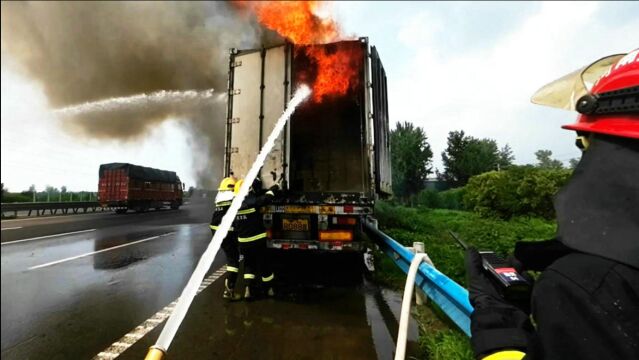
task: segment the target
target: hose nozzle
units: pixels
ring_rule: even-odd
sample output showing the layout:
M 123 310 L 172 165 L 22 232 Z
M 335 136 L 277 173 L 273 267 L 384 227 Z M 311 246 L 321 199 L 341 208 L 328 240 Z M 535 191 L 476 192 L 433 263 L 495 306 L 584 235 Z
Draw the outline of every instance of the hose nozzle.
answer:
M 165 358 L 166 352 L 166 351 L 158 346 L 155 345 L 150 347 L 148 352 L 145 358 L 145 360 L 161 360 Z

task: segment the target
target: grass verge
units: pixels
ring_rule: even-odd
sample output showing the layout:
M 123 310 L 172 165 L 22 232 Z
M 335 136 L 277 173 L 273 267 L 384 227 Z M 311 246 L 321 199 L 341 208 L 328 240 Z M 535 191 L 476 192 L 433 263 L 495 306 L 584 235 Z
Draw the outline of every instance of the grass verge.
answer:
M 426 250 L 435 265 L 440 271 L 459 283 L 465 286 L 464 252 L 450 236 L 448 230 L 454 231 L 463 240 L 479 249 L 493 250 L 502 254 L 512 253 L 515 242 L 523 240 L 545 240 L 553 237 L 556 231 L 556 222 L 538 218 L 518 217 L 507 220 L 484 218 L 472 212 L 452 210 L 420 208 L 411 208 L 380 202 L 376 208 L 376 216 L 379 221 L 380 229 L 397 241 L 407 246 L 417 241 L 424 242 Z M 428 306 L 416 307 L 414 314 L 419 323 L 420 331 L 420 357 L 428 359 L 473 359 L 468 338 L 452 324 L 440 310 L 429 302 Z M 389 258 L 380 253 L 376 257 L 376 265 L 375 280 L 383 285 L 400 290 L 404 287 L 405 275 Z

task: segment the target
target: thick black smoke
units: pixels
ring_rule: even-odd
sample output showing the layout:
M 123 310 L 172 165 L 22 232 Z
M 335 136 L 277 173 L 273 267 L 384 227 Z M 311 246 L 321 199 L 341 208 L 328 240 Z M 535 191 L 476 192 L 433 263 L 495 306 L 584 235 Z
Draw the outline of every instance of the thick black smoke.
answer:
M 227 90 L 228 48 L 246 48 L 259 46 L 262 42 L 263 30 L 252 20 L 240 17 L 227 2 L 2 2 L 2 52 L 12 58 L 22 72 L 41 83 L 52 109 L 114 97 L 120 97 L 163 90 L 204 90 L 212 88 L 220 92 Z M 135 108 L 116 111 L 76 115 L 66 123 L 72 131 L 93 138 L 119 139 L 125 141 L 138 139 L 148 133 L 149 129 L 170 117 L 186 119 L 183 123 L 190 132 L 198 185 L 210 187 L 221 171 L 225 109 L 224 103 L 216 95 L 211 101 L 149 108 Z

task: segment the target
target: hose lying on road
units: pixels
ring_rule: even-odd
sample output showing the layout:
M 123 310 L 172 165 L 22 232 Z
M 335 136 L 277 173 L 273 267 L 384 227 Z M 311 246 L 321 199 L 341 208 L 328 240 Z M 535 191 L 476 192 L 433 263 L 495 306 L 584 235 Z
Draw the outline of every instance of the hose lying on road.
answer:
M 200 259 L 192 275 L 179 298 L 174 310 L 163 329 L 155 345 L 150 348 L 146 358 L 148 360 L 161 359 L 168 349 L 196 294 L 198 288 L 209 269 L 218 251 L 223 240 L 226 236 L 241 205 L 260 169 L 274 145 L 275 140 L 280 134 L 293 112 L 311 93 L 310 89 L 306 86 L 302 85 L 295 93 L 286 110 L 280 117 L 245 178 L 238 195 L 234 199 L 222 220 L 219 228 L 215 233 L 210 243 Z

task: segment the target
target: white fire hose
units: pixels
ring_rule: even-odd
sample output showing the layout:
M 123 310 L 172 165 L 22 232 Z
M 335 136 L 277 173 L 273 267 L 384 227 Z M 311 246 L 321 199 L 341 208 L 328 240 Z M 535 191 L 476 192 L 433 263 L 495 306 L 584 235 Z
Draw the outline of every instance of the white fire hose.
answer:
M 307 86 L 302 85 L 296 91 L 287 108 L 276 122 L 275 126 L 247 174 L 237 196 L 233 200 L 227 212 L 224 216 L 210 243 L 200 259 L 192 275 L 184 289 L 172 313 L 162 331 L 155 345 L 150 348 L 145 360 L 154 360 L 163 358 L 188 310 L 198 289 L 211 265 L 221 245 L 222 241 L 226 236 L 239 209 L 252 184 L 264 162 L 274 145 L 275 140 L 279 135 L 295 109 L 300 104 L 310 95 L 311 91 Z
M 419 265 L 423 262 L 433 265 L 432 261 L 426 253 L 416 253 L 412 261 L 407 275 L 402 304 L 395 356 L 395 360 L 405 360 L 407 337 L 411 305 L 415 283 L 415 279 Z

